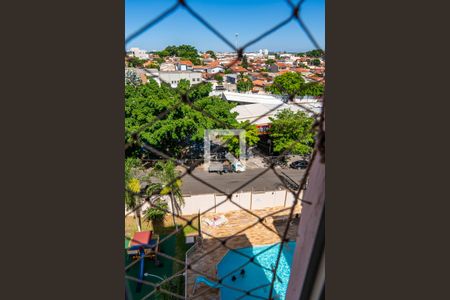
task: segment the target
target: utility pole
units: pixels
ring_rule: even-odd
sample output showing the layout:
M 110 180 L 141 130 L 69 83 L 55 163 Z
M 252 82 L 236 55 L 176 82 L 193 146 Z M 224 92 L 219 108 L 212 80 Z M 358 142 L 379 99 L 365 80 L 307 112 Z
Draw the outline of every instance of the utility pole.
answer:
M 235 37 L 236 41 L 235 39 L 236 46 L 235 44 L 236 48 L 236 52 L 238 48 L 238 41 L 239 33 L 235 33 Z

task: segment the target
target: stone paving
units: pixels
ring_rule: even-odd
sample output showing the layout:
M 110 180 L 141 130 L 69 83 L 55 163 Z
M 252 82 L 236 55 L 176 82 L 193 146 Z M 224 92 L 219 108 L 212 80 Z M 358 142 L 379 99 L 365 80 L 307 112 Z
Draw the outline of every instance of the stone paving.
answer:
M 269 229 L 260 223 L 256 217 L 244 211 L 235 211 L 222 214 L 227 218 L 229 222 L 217 227 L 212 227 L 207 225 L 203 220 L 207 218 L 211 219 L 222 215 L 220 214 L 209 213 L 202 216 L 202 223 L 203 239 L 202 243 L 189 251 L 187 262 L 192 264 L 192 269 L 207 275 L 212 279 L 217 279 L 216 274 L 216 266 L 229 249 L 221 246 L 221 240 L 227 239 L 226 245 L 233 249 L 241 248 L 256 245 L 263 245 L 276 243 L 281 241 L 279 235 L 282 235 L 286 227 L 290 208 L 278 207 L 274 207 L 261 210 L 255 210 L 251 212 L 260 217 L 270 216 L 264 219 L 264 223 Z M 219 299 L 219 289 L 214 289 L 203 285 L 199 285 L 196 290 L 194 295 L 192 295 L 193 288 L 196 277 L 201 275 L 193 271 L 188 271 L 187 290 L 187 296 L 191 299 L 204 299 L 206 300 Z M 296 236 L 298 223 L 299 219 L 297 218 L 292 221 L 288 231 L 288 239 L 294 240 Z M 299 204 L 295 209 L 294 213 L 299 215 L 301 208 Z M 284 209 L 284 211 L 277 213 L 276 212 Z

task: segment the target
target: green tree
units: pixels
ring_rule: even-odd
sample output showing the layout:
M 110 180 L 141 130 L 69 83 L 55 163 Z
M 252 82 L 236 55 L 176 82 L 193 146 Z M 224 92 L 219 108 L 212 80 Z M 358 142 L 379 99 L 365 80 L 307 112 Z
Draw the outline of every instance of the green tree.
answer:
M 158 57 L 160 58 L 155 58 L 154 61 L 155 61 L 160 65 L 165 62 L 164 58 Z
M 146 68 L 151 69 L 158 69 L 158 71 L 160 67 L 158 63 L 153 62 L 151 63 L 150 64 L 146 66 Z
M 314 57 L 320 57 L 324 55 L 325 54 L 323 50 L 319 49 L 314 49 L 316 50 L 312 50 L 305 53 L 307 55 L 305 56 Z
M 166 212 L 168 210 L 168 206 L 167 202 L 163 199 L 159 197 L 154 200 L 153 201 L 153 206 L 149 207 L 145 212 L 145 217 L 147 221 L 152 222 L 153 228 L 155 228 L 155 225 L 158 224 L 163 223 Z
M 173 222 L 177 229 L 179 228 L 176 222 L 175 215 L 176 214 L 180 215 L 182 211 L 181 208 L 184 204 L 184 201 L 181 190 L 182 181 L 178 178 L 180 174 L 175 168 L 174 162 L 170 160 L 166 161 L 158 161 L 151 172 L 151 176 L 155 176 L 159 182 L 157 183 L 151 183 L 146 191 L 150 195 L 160 194 L 158 195 L 163 196 L 167 195 L 170 199 Z
M 273 59 L 267 59 L 265 62 L 265 64 L 270 66 L 271 65 L 275 63 L 276 61 Z
M 189 60 L 195 65 L 200 65 L 201 63 L 200 57 L 197 50 L 194 46 L 188 45 L 182 45 L 178 46 L 170 46 L 166 47 L 163 51 L 158 52 L 159 57 L 175 56 L 179 57 L 183 60 Z
M 303 111 L 294 112 L 288 109 L 284 109 L 277 113 L 276 118 L 270 117 L 268 118 L 272 121 L 270 131 L 270 139 L 272 140 L 274 152 L 279 153 L 286 151 L 292 154 L 306 155 L 311 153 L 314 142 L 313 134 L 311 130 L 313 125 L 314 119 L 310 117 Z
M 324 92 L 324 84 L 317 82 L 304 83 L 299 95 L 304 96 L 315 96 L 319 97 L 323 96 Z
M 247 75 L 245 76 L 241 73 L 238 77 L 237 88 L 238 92 L 245 92 L 249 91 L 253 88 L 253 84 L 249 76 Z
M 319 59 L 313 59 L 311 62 L 311 64 L 315 66 L 319 66 L 321 62 L 320 61 Z
M 126 85 L 125 90 L 125 127 L 126 131 L 125 142 L 132 145 L 127 150 L 126 155 L 135 157 L 141 153 L 141 144 L 146 144 L 162 152 L 181 158 L 185 156 L 190 145 L 194 142 L 199 142 L 203 141 L 204 130 L 214 128 L 230 128 L 236 121 L 236 114 L 229 111 L 236 105 L 220 98 L 207 96 L 211 90 L 211 83 L 204 83 L 192 86 L 187 90 L 182 90 L 183 84 L 177 89 L 173 89 L 163 84 L 159 86 L 152 78 L 147 84 L 136 86 Z M 187 93 L 192 105 L 184 102 L 180 94 Z M 138 136 L 140 143 L 133 143 Z
M 140 160 L 136 158 L 127 158 L 125 161 L 125 205 L 128 211 L 134 211 L 136 223 L 138 231 L 141 231 L 142 228 L 141 223 L 141 213 L 140 207 L 141 203 L 141 199 L 139 195 L 140 191 L 140 181 L 136 175 L 136 171 L 138 171 L 142 168 L 142 164 Z
M 160 55 L 160 58 L 166 57 L 171 55 L 171 53 L 167 50 L 163 50 L 156 53 L 159 57 Z
M 204 98 L 208 97 L 210 92 L 212 91 L 212 84 L 209 82 L 201 82 L 201 83 L 191 86 L 189 90 L 188 95 L 190 101 L 195 101 Z
M 265 90 L 274 94 L 287 95 L 292 99 L 297 96 L 323 96 L 324 90 L 324 86 L 322 83 L 314 82 L 310 82 L 306 83 L 300 73 L 289 72 L 282 75 L 276 77 L 272 85 L 267 87 Z
M 245 136 L 246 142 L 246 146 L 249 147 L 256 145 L 259 140 L 258 130 L 256 125 L 251 124 L 248 120 L 244 122 L 238 123 L 233 127 L 236 129 L 246 129 Z M 226 142 L 226 147 L 228 151 L 237 157 L 242 155 L 246 153 L 240 153 L 240 141 L 239 136 L 233 135 L 227 135 L 222 138 L 223 141 Z
M 288 72 L 278 76 L 276 76 L 272 85 L 266 88 L 266 90 L 272 92 L 273 94 L 288 95 L 291 99 L 301 94 L 302 89 L 305 81 L 301 75 L 297 73 L 292 72 Z
M 214 77 L 214 79 L 220 83 L 224 82 L 223 81 L 223 76 L 219 74 L 215 74 Z
M 133 56 L 128 58 L 128 66 L 131 67 L 142 67 L 146 60 L 137 58 Z
M 206 53 L 210 55 L 211 58 L 216 59 L 217 59 L 217 57 L 214 51 L 210 50 L 206 51 Z
M 181 79 L 178 84 L 176 89 L 177 91 L 180 95 L 185 94 L 187 94 L 190 88 L 190 81 L 186 79 Z

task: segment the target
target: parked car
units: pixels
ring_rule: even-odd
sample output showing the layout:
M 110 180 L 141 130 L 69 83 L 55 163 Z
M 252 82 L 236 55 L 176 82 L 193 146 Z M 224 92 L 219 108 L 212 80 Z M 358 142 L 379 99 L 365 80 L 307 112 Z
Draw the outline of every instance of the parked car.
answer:
M 241 161 L 237 161 L 232 164 L 232 170 L 235 172 L 239 172 L 237 173 L 244 172 L 246 169 L 245 165 L 240 162 Z
M 216 172 L 220 174 L 222 174 L 222 172 L 224 172 L 223 164 L 219 162 L 211 162 L 208 168 L 208 172 Z
M 308 166 L 309 162 L 306 160 L 297 160 L 299 161 L 295 161 L 290 164 L 290 167 L 294 169 L 306 169 Z

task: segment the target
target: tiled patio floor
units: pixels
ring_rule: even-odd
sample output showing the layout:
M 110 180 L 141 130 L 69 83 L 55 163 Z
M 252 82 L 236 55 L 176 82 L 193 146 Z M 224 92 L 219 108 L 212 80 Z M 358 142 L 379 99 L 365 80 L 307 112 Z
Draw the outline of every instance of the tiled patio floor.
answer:
M 202 230 L 207 233 L 219 239 L 215 239 L 203 233 L 203 241 L 202 246 L 194 248 L 188 257 L 188 263 L 192 263 L 192 269 L 208 275 L 211 278 L 217 279 L 216 274 L 216 266 L 229 249 L 220 245 L 223 239 L 228 238 L 226 245 L 233 249 L 248 247 L 254 245 L 265 245 L 280 242 L 280 238 L 277 234 L 282 235 L 286 227 L 289 208 L 282 212 L 275 214 L 263 223 L 274 231 L 273 232 L 258 222 L 258 218 L 249 214 L 244 211 L 236 211 L 223 214 L 229 221 L 219 227 L 211 227 L 202 222 Z M 196 277 L 200 275 L 192 271 L 188 271 L 187 294 L 190 299 L 219 299 L 219 290 L 208 287 L 204 285 L 199 285 L 194 295 L 191 295 Z M 275 207 L 266 209 L 253 211 L 257 216 L 262 217 L 272 214 L 280 210 L 285 209 L 284 207 Z M 298 223 L 298 219 L 291 223 L 288 233 L 288 239 L 294 240 L 296 236 Z M 210 213 L 202 217 L 202 219 L 221 215 Z M 299 204 L 294 213 L 300 213 L 301 208 Z M 257 223 L 254 227 L 250 225 Z

